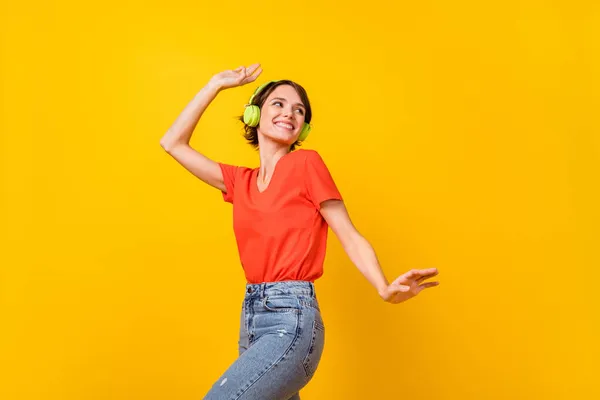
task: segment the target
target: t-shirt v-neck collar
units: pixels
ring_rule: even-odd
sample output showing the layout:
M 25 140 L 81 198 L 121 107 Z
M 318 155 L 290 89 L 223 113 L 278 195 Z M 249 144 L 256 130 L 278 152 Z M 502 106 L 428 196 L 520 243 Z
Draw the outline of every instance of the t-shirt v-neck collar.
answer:
M 293 152 L 289 152 L 282 156 L 277 162 L 274 167 L 272 175 L 268 184 L 265 188 L 261 191 L 258 186 L 258 175 L 261 167 L 257 167 L 254 174 L 252 183 L 253 191 L 259 195 L 265 195 L 269 190 L 272 186 L 275 178 L 278 174 L 277 172 L 283 159 L 290 155 Z

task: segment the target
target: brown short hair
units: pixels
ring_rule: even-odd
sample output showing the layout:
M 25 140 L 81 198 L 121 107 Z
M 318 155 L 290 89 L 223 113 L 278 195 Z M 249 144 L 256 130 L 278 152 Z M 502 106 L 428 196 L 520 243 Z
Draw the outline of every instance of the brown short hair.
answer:
M 253 99 L 251 104 L 256 105 L 262 110 L 262 107 L 269 95 L 275 88 L 281 85 L 290 85 L 295 89 L 306 109 L 305 112 L 305 123 L 310 123 L 312 116 L 311 106 L 305 89 L 300 85 L 290 80 L 278 80 L 280 81 L 268 83 Z M 248 142 L 251 145 L 256 149 L 259 147 L 257 128 L 246 125 L 243 120 L 243 114 L 236 119 L 244 123 L 244 137 Z M 297 146 L 301 145 L 301 141 L 297 141 L 290 146 L 290 151 L 293 151 Z

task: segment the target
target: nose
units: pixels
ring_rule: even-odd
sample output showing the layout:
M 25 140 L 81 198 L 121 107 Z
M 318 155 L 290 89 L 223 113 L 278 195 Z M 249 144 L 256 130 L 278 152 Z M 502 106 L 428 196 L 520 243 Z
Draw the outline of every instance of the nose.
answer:
M 285 117 L 289 117 L 292 118 L 293 110 L 289 109 L 286 110 L 288 111 L 284 111 L 284 115 Z

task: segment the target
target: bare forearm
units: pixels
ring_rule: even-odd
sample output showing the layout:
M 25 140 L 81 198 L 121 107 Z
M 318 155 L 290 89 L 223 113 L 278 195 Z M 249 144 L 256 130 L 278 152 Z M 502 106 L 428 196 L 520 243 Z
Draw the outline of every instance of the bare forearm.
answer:
M 354 264 L 379 293 L 389 284 L 380 266 L 374 250 L 370 243 L 360 234 L 356 234 L 345 250 L 351 260 Z
M 161 146 L 166 150 L 178 144 L 189 144 L 193 132 L 200 118 L 208 106 L 220 91 L 220 88 L 209 83 L 199 91 L 178 117 L 160 141 Z

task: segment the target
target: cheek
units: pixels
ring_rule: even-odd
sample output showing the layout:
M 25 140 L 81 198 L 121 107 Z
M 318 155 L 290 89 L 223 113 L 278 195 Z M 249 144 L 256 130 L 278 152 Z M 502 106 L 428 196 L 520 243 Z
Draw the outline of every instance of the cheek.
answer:
M 271 122 L 274 117 L 270 111 L 266 109 L 263 111 L 261 111 L 261 121 L 265 123 L 270 122 Z

